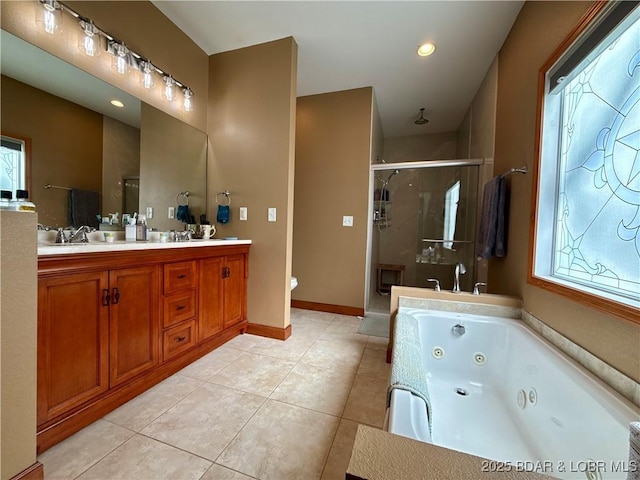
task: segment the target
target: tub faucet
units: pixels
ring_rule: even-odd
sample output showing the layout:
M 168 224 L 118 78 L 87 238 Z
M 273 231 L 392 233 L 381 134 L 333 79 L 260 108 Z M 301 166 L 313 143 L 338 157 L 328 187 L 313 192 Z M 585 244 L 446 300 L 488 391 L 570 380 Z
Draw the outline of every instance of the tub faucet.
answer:
M 463 324 L 457 324 L 452 327 L 452 332 L 454 336 L 461 336 L 465 334 L 466 330 Z
M 454 274 L 454 283 L 452 291 L 454 293 L 459 293 L 461 292 L 460 285 L 460 280 L 459 278 L 461 274 L 465 274 L 466 273 L 466 269 L 465 265 L 461 262 L 458 262 L 455 267 Z

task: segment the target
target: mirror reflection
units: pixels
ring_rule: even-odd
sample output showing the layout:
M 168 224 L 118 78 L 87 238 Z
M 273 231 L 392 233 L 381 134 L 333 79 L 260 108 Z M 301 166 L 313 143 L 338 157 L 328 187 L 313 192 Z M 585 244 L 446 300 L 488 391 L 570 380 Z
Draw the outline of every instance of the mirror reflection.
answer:
M 204 212 L 206 179 L 206 134 L 154 108 L 102 81 L 21 40 L 5 31 L 1 31 L 2 136 L 7 138 L 26 139 L 27 149 L 26 181 L 32 201 L 36 204 L 40 223 L 53 227 L 89 225 L 98 226 L 99 218 L 112 218 L 117 215 L 119 229 L 123 213 L 146 213 L 149 209 L 156 214 L 148 222 L 149 226 L 165 230 L 183 228 L 182 222 L 167 217 L 168 207 L 176 207 L 176 193 L 190 191 L 190 213 L 198 218 Z M 109 102 L 116 99 L 125 105 L 119 108 Z

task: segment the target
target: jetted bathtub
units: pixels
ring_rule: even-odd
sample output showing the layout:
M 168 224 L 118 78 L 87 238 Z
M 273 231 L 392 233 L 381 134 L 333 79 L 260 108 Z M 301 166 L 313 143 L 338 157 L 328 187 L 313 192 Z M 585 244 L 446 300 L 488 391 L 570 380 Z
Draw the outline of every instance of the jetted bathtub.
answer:
M 416 318 L 423 366 L 430 400 L 432 426 L 430 431 L 424 400 L 406 390 L 396 388 L 391 390 L 388 423 L 389 432 L 493 460 L 482 464 L 486 471 L 529 470 L 561 478 L 627 478 L 628 471 L 640 468 L 629 461 L 629 422 L 640 420 L 640 409 L 613 391 L 518 320 L 404 307 L 400 307 L 396 321 L 404 314 Z

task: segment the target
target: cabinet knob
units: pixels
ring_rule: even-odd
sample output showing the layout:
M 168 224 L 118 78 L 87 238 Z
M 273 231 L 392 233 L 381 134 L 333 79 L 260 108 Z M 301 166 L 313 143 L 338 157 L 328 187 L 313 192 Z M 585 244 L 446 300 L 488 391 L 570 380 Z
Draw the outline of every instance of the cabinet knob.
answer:
M 177 343 L 178 342 L 181 342 L 185 340 L 186 338 L 186 336 L 180 336 L 176 338 Z

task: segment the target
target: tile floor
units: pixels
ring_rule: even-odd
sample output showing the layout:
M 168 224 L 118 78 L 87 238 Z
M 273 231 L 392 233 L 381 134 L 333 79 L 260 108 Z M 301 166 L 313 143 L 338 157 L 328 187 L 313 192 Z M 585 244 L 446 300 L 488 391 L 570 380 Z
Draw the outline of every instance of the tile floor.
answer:
M 263 479 L 344 479 L 358 423 L 382 427 L 385 411 L 386 386 L 389 368 L 385 361 L 387 339 L 357 334 L 360 321 L 355 317 L 291 309 L 292 336 L 286 342 L 250 335 L 239 336 L 42 454 L 38 459 L 45 467 L 45 480 L 61 479 L 98 480 L 126 479 L 145 480 L 178 479 L 224 480 Z

